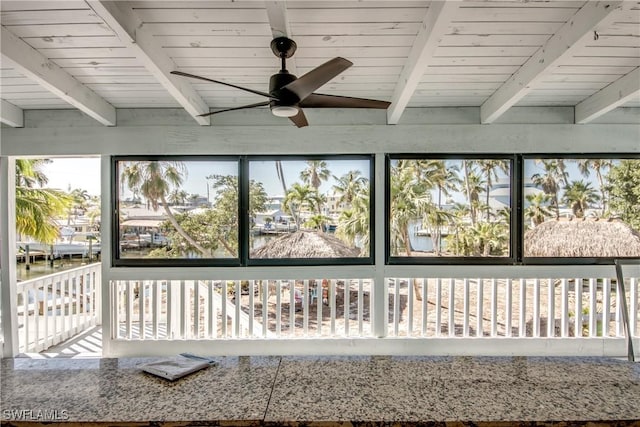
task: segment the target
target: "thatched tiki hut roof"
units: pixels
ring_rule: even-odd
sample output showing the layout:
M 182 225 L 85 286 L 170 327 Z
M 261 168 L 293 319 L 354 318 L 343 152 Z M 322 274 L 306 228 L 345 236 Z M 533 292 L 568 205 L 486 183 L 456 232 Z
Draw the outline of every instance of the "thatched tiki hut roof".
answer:
M 331 234 L 308 231 L 296 231 L 296 232 L 283 235 L 269 242 L 265 245 L 251 252 L 251 258 L 334 258 L 355 257 L 359 257 L 359 250 L 348 246 L 340 240 Z
M 553 220 L 547 221 L 526 232 L 524 241 L 525 256 L 538 257 L 640 257 L 640 233 L 632 228 L 621 220 L 574 219 L 572 220 Z

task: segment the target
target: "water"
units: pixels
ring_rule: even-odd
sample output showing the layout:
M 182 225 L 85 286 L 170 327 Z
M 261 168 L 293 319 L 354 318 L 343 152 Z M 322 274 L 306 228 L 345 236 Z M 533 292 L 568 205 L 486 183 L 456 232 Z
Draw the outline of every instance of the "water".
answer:
M 64 259 L 55 259 L 52 266 L 50 261 L 46 260 L 39 260 L 30 263 L 30 269 L 27 271 L 25 262 L 17 263 L 16 274 L 18 280 L 23 281 L 36 278 L 47 275 L 83 266 L 89 263 L 89 258 L 74 258 L 70 259 L 66 258 Z M 92 261 L 96 263 L 96 258 Z

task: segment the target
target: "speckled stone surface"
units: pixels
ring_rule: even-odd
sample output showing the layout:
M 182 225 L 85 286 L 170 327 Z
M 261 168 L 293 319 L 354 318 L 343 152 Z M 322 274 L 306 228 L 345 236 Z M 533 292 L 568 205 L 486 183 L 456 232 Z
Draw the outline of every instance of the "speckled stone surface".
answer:
M 390 357 L 217 357 L 219 365 L 196 373 L 172 383 L 141 372 L 138 365 L 155 359 L 8 359 L 2 361 L 0 400 L 0 416 L 5 425 L 18 425 L 29 419 L 12 416 L 17 411 L 56 411 L 66 419 L 61 421 L 116 424 L 169 425 L 445 425 L 473 424 L 482 425 L 580 425 L 587 422 L 640 426 L 640 364 L 608 358 L 584 358 Z

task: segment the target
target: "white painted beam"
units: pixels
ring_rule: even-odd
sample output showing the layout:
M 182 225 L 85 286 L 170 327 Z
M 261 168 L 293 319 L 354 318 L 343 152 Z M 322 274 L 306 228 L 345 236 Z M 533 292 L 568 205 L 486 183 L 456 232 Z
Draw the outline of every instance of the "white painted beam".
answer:
M 397 83 L 392 97 L 391 104 L 387 110 L 387 124 L 397 124 L 399 120 L 422 77 L 442 37 L 447 33 L 450 22 L 459 6 L 460 2 L 432 1 L 430 5 L 415 40 Z
M 612 110 L 624 104 L 633 98 L 640 96 L 640 67 L 634 70 L 576 105 L 575 110 L 575 122 L 580 124 L 587 123 Z
M 131 49 L 135 56 L 142 61 L 145 67 L 183 108 L 201 125 L 210 125 L 210 117 L 198 117 L 198 115 L 208 113 L 209 109 L 208 105 L 194 89 L 189 81 L 184 78 L 171 75 L 170 72 L 177 69 L 176 65 L 168 55 L 162 51 L 162 47 L 155 41 L 152 34 L 144 28 L 143 24 L 135 15 L 129 2 L 89 0 L 88 4 L 105 22 L 115 33 L 124 45 Z
M 479 124 L 457 125 L 442 124 L 430 125 L 350 125 L 310 126 L 302 131 L 291 125 L 235 126 L 127 126 L 90 128 L 91 139 L 87 140 L 87 128 L 55 125 L 46 127 L 1 128 L 2 142 L 0 156 L 26 156 L 141 155 L 153 153 L 184 155 L 236 155 L 325 154 L 414 153 L 439 153 L 443 154 L 472 153 L 602 153 L 604 141 L 610 141 L 607 151 L 640 154 L 640 128 L 637 124 L 591 124 L 587 126 L 571 124 L 504 124 L 489 126 Z
M 0 122 L 13 127 L 24 127 L 24 117 L 22 109 L 7 101 L 3 99 L 0 106 Z
M 287 37 L 293 39 L 291 32 L 290 24 L 287 16 L 286 1 L 282 0 L 283 1 L 264 1 L 271 29 L 273 38 L 282 37 Z M 288 71 L 292 74 L 297 75 L 297 68 L 295 58 L 295 56 L 287 59 L 287 65 Z
M 623 8 L 623 1 L 589 1 L 564 25 L 512 76 L 481 106 L 481 123 L 492 123 L 506 111 L 530 92 L 540 80 L 552 72 L 565 60 L 571 57 L 589 41 L 593 43 L 594 32 L 606 28 L 613 23 Z
M 58 66 L 42 55 L 3 26 L 1 30 L 1 48 L 2 58 L 8 62 L 21 73 L 35 81 L 43 87 L 83 112 L 107 126 L 116 126 L 116 112 L 114 107 Z
M 0 253 L 0 260 L 2 267 L 0 271 L 0 300 L 2 305 L 1 316 L 3 339 L 2 348 L 0 352 L 1 357 L 15 357 L 18 353 L 18 331 L 16 269 L 16 229 L 15 180 L 15 158 L 1 156 L 0 161 L 0 170 L 2 174 L 0 178 L 0 212 L 0 243 L 3 249 Z

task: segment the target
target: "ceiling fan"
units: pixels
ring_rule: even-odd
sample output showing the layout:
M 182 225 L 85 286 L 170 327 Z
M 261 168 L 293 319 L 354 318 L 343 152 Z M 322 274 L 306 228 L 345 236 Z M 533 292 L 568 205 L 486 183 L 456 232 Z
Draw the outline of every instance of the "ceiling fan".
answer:
M 264 106 L 268 105 L 275 116 L 287 117 L 298 127 L 309 126 L 302 107 L 317 108 L 361 108 L 384 109 L 388 108 L 390 102 L 369 99 L 313 93 L 319 88 L 354 64 L 341 57 L 334 58 L 308 72 L 299 78 L 287 71 L 286 66 L 286 59 L 292 57 L 296 50 L 297 46 L 293 40 L 285 37 L 279 37 L 272 40 L 271 47 L 274 54 L 281 59 L 281 71 L 271 76 L 268 93 L 251 89 L 220 81 L 178 71 L 172 71 L 171 74 L 193 78 L 229 86 L 268 98 L 267 101 L 231 108 L 223 109 L 199 115 L 207 116 L 224 112 Z

